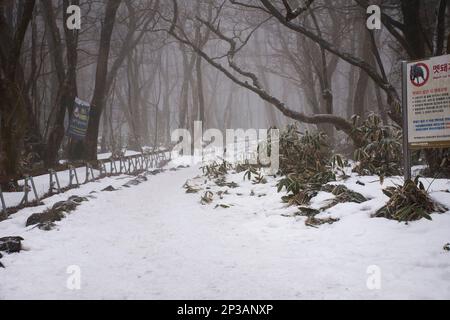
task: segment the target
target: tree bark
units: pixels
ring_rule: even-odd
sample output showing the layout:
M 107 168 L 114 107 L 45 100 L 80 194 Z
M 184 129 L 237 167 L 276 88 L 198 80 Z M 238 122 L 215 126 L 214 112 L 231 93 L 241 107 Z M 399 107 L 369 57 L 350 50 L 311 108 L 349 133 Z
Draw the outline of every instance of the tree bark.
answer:
M 28 130 L 37 129 L 32 127 L 34 118 L 29 101 L 27 94 L 26 85 L 20 60 L 22 48 L 26 32 L 31 21 L 35 5 L 35 1 L 29 0 L 18 6 L 17 15 L 17 22 L 15 30 L 13 32 L 12 23 L 8 25 L 8 19 L 4 20 L 4 7 L 0 5 L 0 98 L 0 140 L 0 174 L 1 176 L 0 183 L 5 187 L 9 179 L 16 178 L 20 171 L 21 153 L 23 149 L 25 134 Z M 11 21 L 12 19 L 12 8 L 6 8 L 11 10 Z
M 84 152 L 84 159 L 89 160 L 97 160 L 97 139 L 98 137 L 101 114 L 104 108 L 106 100 L 107 90 L 108 89 L 106 84 L 108 72 L 108 64 L 110 49 L 111 39 L 117 12 L 122 0 L 109 0 L 107 3 L 105 13 L 105 19 L 102 27 L 100 39 L 100 44 L 97 63 L 95 84 L 93 97 L 91 101 L 91 110 L 86 138 L 86 146 Z
M 68 109 L 70 118 L 73 108 L 73 103 L 77 94 L 76 76 L 77 58 L 77 31 L 68 30 L 65 23 L 64 28 L 66 39 L 67 65 L 67 73 L 64 65 L 63 52 L 60 33 L 56 23 L 56 18 L 51 0 L 41 0 L 46 23 L 50 31 L 49 36 L 50 47 L 52 48 L 53 65 L 55 66 L 58 83 L 58 88 L 53 88 L 57 93 L 55 104 L 56 113 L 53 119 L 46 145 L 46 149 L 44 161 L 46 167 L 50 167 L 56 164 L 58 159 L 58 155 L 65 133 L 64 121 Z M 66 12 L 69 2 L 64 0 L 63 5 L 63 17 L 67 19 Z M 79 4 L 79 1 L 75 1 L 74 4 Z
M 353 114 L 358 116 L 362 119 L 364 119 L 366 115 L 367 105 L 366 107 L 367 96 L 366 98 L 368 83 L 369 85 L 369 77 L 365 71 L 360 69 L 358 79 L 356 83 L 356 88 L 354 93 L 353 104 Z M 372 60 L 371 55 L 369 36 L 369 32 L 363 27 L 360 32 L 359 42 L 360 48 L 359 47 L 360 56 L 366 61 Z

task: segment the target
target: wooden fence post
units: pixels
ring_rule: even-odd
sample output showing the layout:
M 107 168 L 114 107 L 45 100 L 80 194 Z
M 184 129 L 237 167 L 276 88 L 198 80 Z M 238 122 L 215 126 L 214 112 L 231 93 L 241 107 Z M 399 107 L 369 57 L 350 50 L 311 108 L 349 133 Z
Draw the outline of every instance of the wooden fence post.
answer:
M 57 188 L 56 188 L 59 194 L 61 191 L 61 189 L 58 177 L 56 171 L 52 169 L 49 169 L 49 184 L 50 182 L 49 191 L 51 193 L 53 193 L 55 183 L 56 181 Z M 55 181 L 53 181 L 53 176 L 55 177 Z
M 75 178 L 76 182 L 76 186 L 78 186 L 80 185 L 77 174 L 76 170 L 73 166 L 69 166 L 69 177 L 70 179 L 69 186 L 73 186 L 73 178 Z
M 2 213 L 3 211 L 7 218 L 8 213 L 7 215 L 7 212 L 6 204 L 5 202 L 2 191 L 1 186 L 0 187 L 0 197 L 2 208 Z

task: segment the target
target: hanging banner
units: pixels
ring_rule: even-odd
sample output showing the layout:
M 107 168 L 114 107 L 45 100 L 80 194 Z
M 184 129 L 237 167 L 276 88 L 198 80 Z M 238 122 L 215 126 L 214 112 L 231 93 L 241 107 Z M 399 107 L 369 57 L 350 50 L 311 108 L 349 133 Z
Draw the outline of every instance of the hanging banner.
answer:
M 407 101 L 406 109 L 408 140 L 409 148 L 433 148 L 450 147 L 450 55 L 444 55 L 420 61 L 411 62 L 407 63 L 405 78 Z
M 78 98 L 75 98 L 73 113 L 72 117 L 70 121 L 68 132 L 67 134 L 74 139 L 78 140 L 82 140 L 86 136 L 88 125 L 89 119 L 90 107 L 89 103 L 83 101 Z

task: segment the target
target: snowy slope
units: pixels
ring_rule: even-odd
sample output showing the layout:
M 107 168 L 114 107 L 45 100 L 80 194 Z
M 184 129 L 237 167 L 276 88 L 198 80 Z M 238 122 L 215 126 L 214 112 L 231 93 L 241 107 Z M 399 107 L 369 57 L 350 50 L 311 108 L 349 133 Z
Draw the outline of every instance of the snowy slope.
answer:
M 21 235 L 28 250 L 17 254 L 6 255 L 1 259 L 7 269 L 0 269 L 0 299 L 26 298 L 91 299 L 332 299 L 396 299 L 400 298 L 419 299 L 450 299 L 450 252 L 443 250 L 443 246 L 450 241 L 450 214 L 433 215 L 433 221 L 422 220 L 408 225 L 384 219 L 370 219 L 370 214 L 383 205 L 386 200 L 375 177 L 352 177 L 346 182 L 347 186 L 373 199 L 361 204 L 340 204 L 324 213 L 341 218 L 339 222 L 314 228 L 305 226 L 303 217 L 285 217 L 297 208 L 286 208 L 281 202 L 275 188 L 276 181 L 271 177 L 265 185 L 253 185 L 237 173 L 227 178 L 240 184 L 221 199 L 215 197 L 212 204 L 200 205 L 200 194 L 187 194 L 182 187 L 185 181 L 201 174 L 197 166 L 177 171 L 166 171 L 137 186 L 113 192 L 94 193 L 97 198 L 84 203 L 65 219 L 58 223 L 58 228 L 48 232 L 23 226 L 27 217 L 42 208 L 26 208 L 0 224 L 0 236 Z M 118 187 L 127 181 L 123 176 L 85 185 L 64 195 L 53 196 L 45 201 L 47 206 L 72 194 L 83 196 L 111 184 Z M 81 290 L 70 290 L 66 288 L 67 266 L 78 265 L 81 269 Z M 449 207 L 448 180 L 439 180 L 432 183 L 433 196 Z M 381 290 L 369 290 L 366 284 L 368 278 L 367 267 L 377 265 L 381 271 Z M 331 195 L 322 193 L 312 200 L 318 206 Z M 203 184 L 204 178 L 196 178 L 191 183 Z M 218 204 L 233 205 L 229 208 L 214 207 Z M 357 179 L 366 182 L 366 186 L 356 185 Z M 384 186 L 393 182 L 387 179 Z

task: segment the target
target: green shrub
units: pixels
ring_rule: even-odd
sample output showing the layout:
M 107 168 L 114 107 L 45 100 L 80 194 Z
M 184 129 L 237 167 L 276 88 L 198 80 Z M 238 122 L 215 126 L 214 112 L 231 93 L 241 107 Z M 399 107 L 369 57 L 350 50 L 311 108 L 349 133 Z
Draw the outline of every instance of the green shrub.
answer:
M 285 177 L 278 182 L 277 187 L 279 192 L 286 188 L 287 195 L 281 198 L 283 201 L 292 205 L 307 205 L 313 197 L 317 195 L 323 185 L 331 181 L 336 181 L 336 169 L 342 170 L 346 164 L 340 155 L 333 155 L 330 147 L 326 139 L 326 135 L 322 132 L 311 133 L 307 131 L 304 133 L 299 132 L 295 125 L 289 125 L 280 135 L 280 171 Z
M 385 176 L 402 175 L 401 163 L 402 157 L 402 130 L 396 126 L 384 125 L 381 120 L 377 115 L 372 114 L 363 123 L 360 127 L 356 128 L 363 136 L 363 141 L 366 143 L 361 147 L 355 150 L 354 154 L 354 158 L 358 163 L 353 170 L 361 175 L 379 175 L 382 181 Z M 353 120 L 355 124 L 358 119 L 354 116 Z
M 232 165 L 225 160 L 223 160 L 222 163 L 218 163 L 215 161 L 208 165 L 202 166 L 201 168 L 204 176 L 205 176 L 211 179 L 212 178 L 218 178 L 227 174 L 228 172 L 232 167 Z
M 367 201 L 367 198 L 359 193 L 349 189 L 344 185 L 324 185 L 321 190 L 332 193 L 336 197 L 330 200 L 329 200 L 327 205 L 321 208 L 321 210 L 325 210 L 330 208 L 340 203 L 345 203 L 349 202 L 360 203 Z
M 330 147 L 326 140 L 326 135 L 322 132 L 309 133 L 307 130 L 304 134 L 298 131 L 297 126 L 293 125 L 289 125 L 280 135 L 279 149 L 280 157 L 280 170 L 283 175 L 287 175 L 291 173 L 295 173 L 298 175 L 304 174 L 307 176 L 312 176 L 319 172 L 325 172 L 330 163 L 331 154 Z
M 414 181 L 410 180 L 406 181 L 403 186 L 389 187 L 383 190 L 383 193 L 389 197 L 390 199 L 385 206 L 378 210 L 373 216 L 376 217 L 384 217 L 390 219 L 401 221 L 412 221 L 424 218 L 431 220 L 430 214 L 436 212 L 442 213 L 448 211 L 445 207 L 431 199 L 427 191 L 417 176 Z

